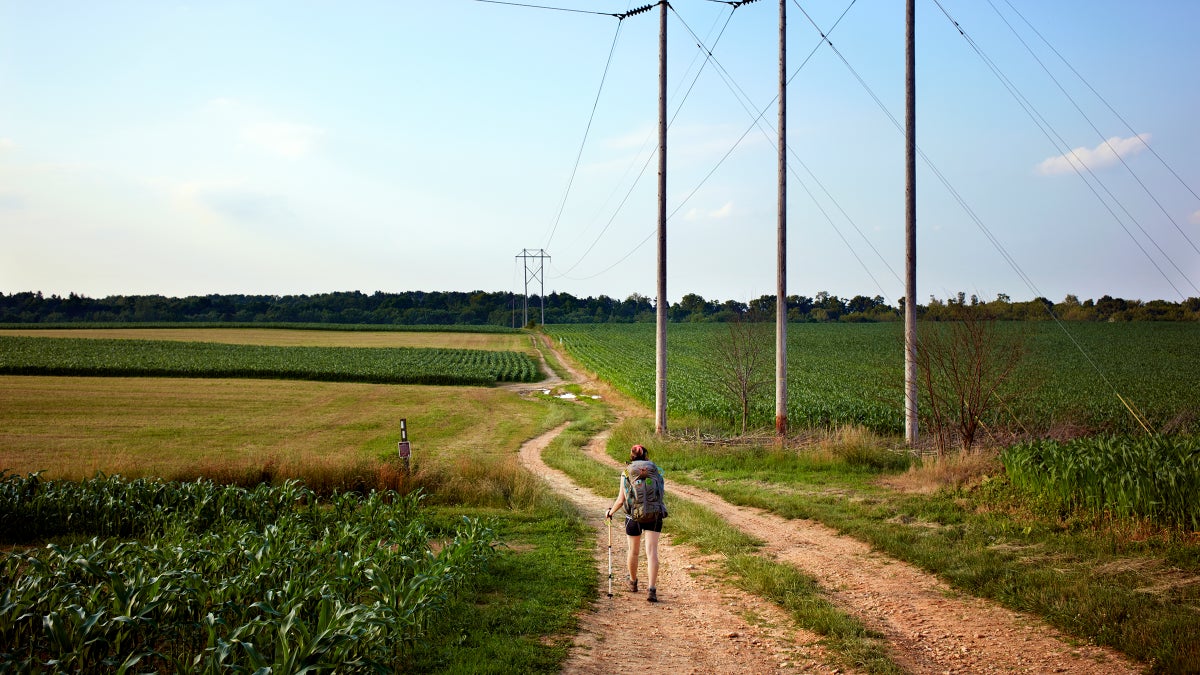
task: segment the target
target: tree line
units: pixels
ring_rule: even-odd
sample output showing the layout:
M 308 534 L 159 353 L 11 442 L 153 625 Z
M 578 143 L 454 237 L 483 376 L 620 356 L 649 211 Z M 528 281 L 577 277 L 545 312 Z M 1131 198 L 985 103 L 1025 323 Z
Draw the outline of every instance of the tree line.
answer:
M 0 323 L 18 324 L 91 322 L 310 323 L 422 325 L 491 325 L 520 327 L 527 321 L 540 324 L 544 305 L 544 323 L 620 323 L 656 321 L 654 300 L 637 292 L 621 300 L 604 295 L 583 297 L 557 292 L 528 298 L 509 292 L 431 292 L 419 291 L 362 293 L 353 291 L 306 295 L 265 295 L 219 294 L 200 296 L 122 295 L 94 298 L 72 293 L 65 297 L 37 292 L 0 293 Z M 955 319 L 957 307 L 970 305 L 999 320 L 1047 320 L 1052 318 L 1073 321 L 1200 321 L 1200 298 L 1189 298 L 1182 302 L 1127 300 L 1106 295 L 1096 300 L 1081 301 L 1073 294 L 1056 303 L 1041 297 L 1026 301 L 1012 301 L 1005 293 L 990 301 L 960 293 L 944 300 L 932 296 L 927 304 L 918 306 L 918 317 L 927 320 Z M 890 306 L 882 296 L 856 296 L 846 299 L 821 291 L 814 296 L 794 295 L 788 297 L 788 319 L 794 322 L 881 322 L 902 320 L 903 299 Z M 777 300 L 770 294 L 746 302 L 707 300 L 698 294 L 687 294 L 667 308 L 670 322 L 724 322 L 736 319 L 774 321 Z

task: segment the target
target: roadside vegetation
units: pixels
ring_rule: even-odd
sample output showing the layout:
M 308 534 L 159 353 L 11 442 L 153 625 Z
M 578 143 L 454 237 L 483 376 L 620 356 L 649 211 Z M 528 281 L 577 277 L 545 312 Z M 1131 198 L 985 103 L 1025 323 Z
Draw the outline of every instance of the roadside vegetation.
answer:
M 553 672 L 564 655 L 573 615 L 595 589 L 588 556 L 579 554 L 581 528 L 557 503 L 525 504 L 516 517 L 495 506 L 437 510 L 421 507 L 422 492 L 338 493 L 323 499 L 296 481 L 247 489 L 201 481 L 184 483 L 102 477 L 79 483 L 47 481 L 33 475 L 0 477 L 0 542 L 23 544 L 49 540 L 44 547 L 15 547 L 0 558 L 0 578 L 5 588 L 0 618 L 0 669 L 20 671 L 199 672 L 270 670 L 274 672 L 394 672 L 413 668 L 449 672 Z
M 812 519 L 935 574 L 965 593 L 993 599 L 1011 608 L 1040 616 L 1069 635 L 1115 648 L 1150 665 L 1157 672 L 1193 672 L 1200 668 L 1200 543 L 1193 530 L 1143 514 L 1123 515 L 1114 502 L 1097 507 L 1013 483 L 995 454 L 921 460 L 888 450 L 867 432 L 840 432 L 798 447 L 779 447 L 770 442 L 750 446 L 702 445 L 679 439 L 656 442 L 647 422 L 625 422 L 613 435 L 609 453 L 620 460 L 623 448 L 634 442 L 645 443 L 670 480 L 698 485 L 735 504 L 765 509 L 787 518 Z M 1192 509 L 1192 498 L 1180 493 L 1171 509 Z M 1133 475 L 1111 464 L 1100 473 L 1117 473 L 1133 484 Z M 1017 463 L 1023 451 L 1015 449 L 1001 455 L 1005 463 Z M 1191 457 L 1200 453 L 1193 440 L 1185 443 L 1181 455 Z M 1156 464 L 1160 456 L 1151 451 L 1140 461 Z M 1080 443 L 1078 463 L 1092 448 Z
M 832 604 L 815 579 L 788 565 L 772 561 L 756 554 L 760 542 L 731 526 L 706 507 L 680 498 L 670 500 L 670 531 L 674 542 L 693 545 L 702 552 L 720 556 L 729 575 L 724 579 L 747 591 L 760 596 L 787 610 L 797 625 L 822 636 L 821 644 L 829 649 L 839 664 L 870 673 L 897 673 L 902 672 L 887 654 L 886 643 L 881 636 Z M 543 459 L 550 465 L 564 472 L 576 483 L 598 494 L 610 495 L 616 487 L 613 470 L 586 456 L 581 449 L 601 428 L 597 421 L 562 434 L 543 454 Z M 644 425 L 625 424 L 615 433 L 608 447 L 614 458 L 627 459 L 627 447 L 653 434 L 643 434 Z M 655 454 L 655 462 L 666 467 Z
M 0 376 L 0 421 L 5 445 L 0 514 L 1 670 L 112 672 L 254 670 L 329 672 L 557 672 L 573 636 L 577 612 L 594 597 L 596 584 L 587 530 L 578 516 L 517 463 L 515 451 L 525 439 L 571 420 L 580 408 L 548 397 L 536 402 L 493 387 L 457 387 L 245 379 L 13 376 Z M 398 421 L 406 417 L 413 453 L 408 471 L 397 460 Z M 136 350 L 138 341 L 113 340 Z

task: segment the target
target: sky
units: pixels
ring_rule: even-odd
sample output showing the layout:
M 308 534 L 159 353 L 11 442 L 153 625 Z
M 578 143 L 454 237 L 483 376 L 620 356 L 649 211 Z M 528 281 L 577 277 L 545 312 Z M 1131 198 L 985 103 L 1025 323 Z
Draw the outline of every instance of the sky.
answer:
M 306 294 L 340 291 L 525 291 L 654 298 L 656 285 L 658 52 L 659 10 L 616 18 L 643 3 L 623 0 L 530 0 L 566 11 L 471 0 L 430 1 L 109 0 L 104 2 L 0 0 L 0 293 L 109 295 Z M 917 0 L 917 145 L 917 280 L 919 301 L 963 292 L 981 297 L 1181 299 L 1200 296 L 1200 173 L 1200 3 L 1189 0 Z M 788 293 L 882 296 L 893 306 L 903 294 L 904 248 L 904 98 L 904 3 L 897 0 L 788 0 L 788 131 L 787 280 Z M 776 292 L 778 3 L 768 0 L 737 6 L 704 0 L 673 0 L 668 16 L 667 295 L 743 301 Z

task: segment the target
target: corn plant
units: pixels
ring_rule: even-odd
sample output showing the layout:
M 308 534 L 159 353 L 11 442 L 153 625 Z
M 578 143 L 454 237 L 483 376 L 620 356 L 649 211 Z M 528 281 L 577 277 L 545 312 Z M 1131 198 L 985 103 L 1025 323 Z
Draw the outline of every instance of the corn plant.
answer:
M 1200 531 L 1200 503 L 1194 498 L 1200 491 L 1200 440 L 1195 437 L 1106 437 L 1077 440 L 1065 443 L 1046 441 L 1025 443 L 1009 448 L 1000 457 L 1013 483 L 1068 511 L 1077 510 L 1147 518 L 1164 525 Z
M 126 672 L 137 669 L 193 673 L 240 671 L 305 672 L 392 672 L 401 669 L 412 647 L 437 628 L 453 598 L 469 586 L 494 555 L 492 529 L 480 521 L 465 518 L 452 533 L 431 532 L 421 518 L 420 494 L 340 494 L 322 502 L 297 482 L 246 490 L 207 483 L 150 483 L 102 477 L 72 487 L 32 476 L 5 479 L 6 492 L 23 493 L 47 514 L 64 512 L 55 495 L 76 504 L 89 501 L 129 509 L 116 495 L 124 494 L 141 509 L 149 509 L 151 526 L 136 529 L 138 540 L 98 536 L 82 544 L 55 544 L 4 553 L 0 565 L 0 671 Z M 435 554 L 428 543 L 435 538 L 446 542 Z
M 499 381 L 530 382 L 540 378 L 538 367 L 526 353 L 463 349 L 411 348 L 293 347 L 169 341 L 22 337 L 4 336 L 0 338 L 0 373 L 15 374 L 268 378 L 383 383 L 486 386 Z

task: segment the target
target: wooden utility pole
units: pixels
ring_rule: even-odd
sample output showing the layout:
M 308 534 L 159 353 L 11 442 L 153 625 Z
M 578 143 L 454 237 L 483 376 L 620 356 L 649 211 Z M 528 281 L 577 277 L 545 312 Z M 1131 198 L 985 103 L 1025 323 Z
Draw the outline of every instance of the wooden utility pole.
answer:
M 667 91 L 667 28 L 668 2 L 662 0 L 660 19 L 659 103 L 658 107 L 659 127 L 658 215 L 657 250 L 656 365 L 656 390 L 655 434 L 660 435 L 667 433 L 667 350 L 666 331 L 668 303 L 666 285 L 667 248 L 666 243 L 666 183 L 667 161 L 667 117 L 666 113 Z
M 787 218 L 786 214 L 787 168 L 786 99 L 787 74 L 786 69 L 786 0 L 780 0 L 779 36 L 778 174 L 777 232 L 777 294 L 776 317 L 776 435 L 781 439 L 787 435 L 787 344 L 787 335 L 786 234 Z
M 918 395 L 916 358 L 917 342 L 916 259 L 916 192 L 915 159 L 916 155 L 915 86 L 915 0 L 907 0 L 906 15 L 906 152 L 905 163 L 906 185 L 905 191 L 906 237 L 905 330 L 905 422 L 906 442 L 909 447 L 914 447 L 918 440 Z

